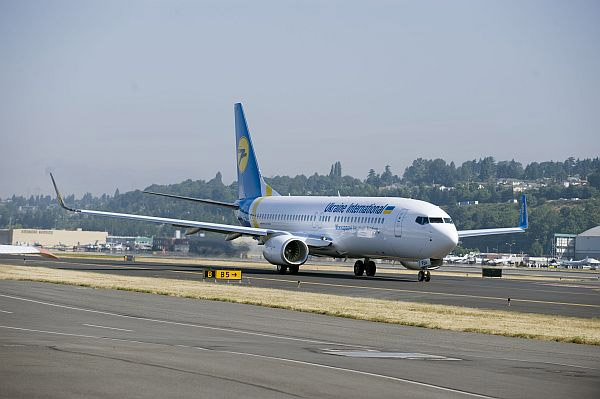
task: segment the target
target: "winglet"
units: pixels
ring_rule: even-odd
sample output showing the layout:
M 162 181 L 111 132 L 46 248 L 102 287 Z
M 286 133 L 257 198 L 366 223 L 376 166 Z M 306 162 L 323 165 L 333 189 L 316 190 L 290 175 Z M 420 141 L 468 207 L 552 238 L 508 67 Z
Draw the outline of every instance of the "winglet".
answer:
M 63 198 L 59 191 L 52 173 L 50 173 L 51 179 L 57 196 L 57 200 L 60 206 L 65 209 L 71 211 L 75 212 L 79 212 L 80 211 L 69 207 L 65 205 Z
M 58 257 L 50 252 L 40 247 L 41 248 L 38 248 L 40 255 L 46 257 L 54 259 L 58 259 Z
M 528 218 L 527 207 L 526 198 L 525 194 L 523 194 L 521 200 L 520 222 L 519 227 L 522 229 L 527 229 L 528 227 Z

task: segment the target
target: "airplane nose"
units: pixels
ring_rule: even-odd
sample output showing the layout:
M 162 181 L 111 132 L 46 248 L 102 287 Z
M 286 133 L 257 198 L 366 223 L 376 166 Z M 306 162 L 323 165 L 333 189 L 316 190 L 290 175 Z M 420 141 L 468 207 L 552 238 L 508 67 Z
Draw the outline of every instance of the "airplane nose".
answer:
M 458 242 L 458 234 L 455 228 L 450 229 L 445 229 L 438 232 L 437 237 L 437 241 L 438 241 L 436 246 L 440 255 L 444 256 L 451 252 L 457 246 Z

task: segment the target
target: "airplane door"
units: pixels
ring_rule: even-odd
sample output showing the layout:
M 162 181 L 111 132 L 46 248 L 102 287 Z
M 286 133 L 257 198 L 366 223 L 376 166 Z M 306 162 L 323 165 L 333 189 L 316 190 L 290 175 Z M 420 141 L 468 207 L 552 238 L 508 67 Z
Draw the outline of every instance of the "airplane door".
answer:
M 396 238 L 397 237 L 401 237 L 402 235 L 402 224 L 403 220 L 407 213 L 408 209 L 404 208 L 399 210 L 397 216 L 394 229 Z

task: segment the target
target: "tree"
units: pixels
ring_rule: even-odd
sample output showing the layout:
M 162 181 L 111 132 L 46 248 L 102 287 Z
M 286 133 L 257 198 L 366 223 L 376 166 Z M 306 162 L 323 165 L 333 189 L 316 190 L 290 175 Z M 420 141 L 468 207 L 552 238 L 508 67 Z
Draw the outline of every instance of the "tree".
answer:
M 587 179 L 590 186 L 600 189 L 600 171 L 597 171 L 593 173 L 589 175 L 588 175 Z
M 386 165 L 385 168 L 384 172 L 380 175 L 380 180 L 383 185 L 390 185 L 393 183 L 394 177 L 391 171 L 391 169 L 390 165 Z
M 380 186 L 379 185 L 380 179 L 378 173 L 377 175 L 374 169 L 370 169 L 368 175 L 367 180 L 366 178 L 366 183 L 376 187 Z
M 332 163 L 331 169 L 329 175 L 330 178 L 341 178 L 342 176 L 342 170 L 341 163 L 342 162 L 338 161 L 333 164 Z
M 539 243 L 538 239 L 531 244 L 530 251 L 530 255 L 535 256 L 542 256 L 543 252 L 543 246 Z
M 479 180 L 485 181 L 490 179 L 496 176 L 496 168 L 495 161 L 493 157 L 487 157 L 480 161 L 480 167 Z

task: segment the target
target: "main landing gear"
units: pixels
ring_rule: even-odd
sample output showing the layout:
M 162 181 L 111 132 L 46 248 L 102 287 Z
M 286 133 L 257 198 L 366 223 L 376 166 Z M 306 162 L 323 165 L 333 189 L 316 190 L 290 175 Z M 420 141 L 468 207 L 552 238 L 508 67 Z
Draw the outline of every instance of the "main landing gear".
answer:
M 431 278 L 431 274 L 429 270 L 422 270 L 418 272 L 418 280 L 419 282 L 426 281 L 424 282 L 429 282 Z
M 375 262 L 370 260 L 367 257 L 364 262 L 361 260 L 357 260 L 354 265 L 354 272 L 355 276 L 362 276 L 366 271 L 366 275 L 371 277 L 376 275 L 376 266 Z

